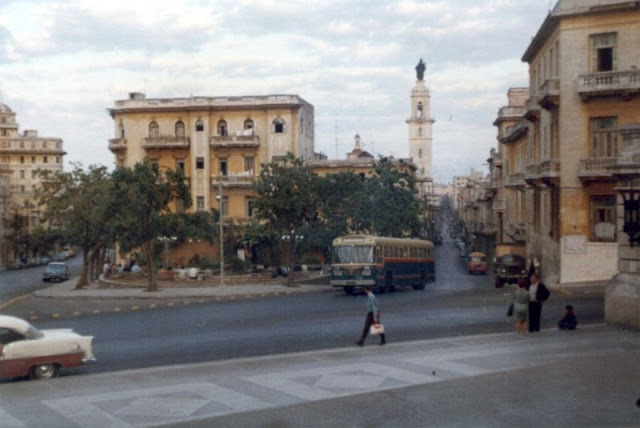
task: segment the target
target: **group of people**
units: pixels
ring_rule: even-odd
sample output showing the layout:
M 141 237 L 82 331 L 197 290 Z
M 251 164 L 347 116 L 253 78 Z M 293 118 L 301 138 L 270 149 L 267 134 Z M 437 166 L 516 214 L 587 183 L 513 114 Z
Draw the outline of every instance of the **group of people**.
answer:
M 550 293 L 546 286 L 540 282 L 539 274 L 534 273 L 527 279 L 523 278 L 518 280 L 517 287 L 514 294 L 512 315 L 514 320 L 514 328 L 517 333 L 534 332 L 540 332 L 540 327 L 542 304 L 549 298 Z M 574 330 L 577 326 L 577 319 L 571 305 L 567 305 L 565 315 L 560 321 L 558 325 L 560 329 Z

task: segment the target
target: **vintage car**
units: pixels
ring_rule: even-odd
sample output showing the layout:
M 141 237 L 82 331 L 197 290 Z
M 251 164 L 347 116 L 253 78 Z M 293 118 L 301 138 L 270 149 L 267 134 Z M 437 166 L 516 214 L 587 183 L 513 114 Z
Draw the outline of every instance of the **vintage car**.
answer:
M 486 274 L 488 267 L 487 259 L 485 254 L 481 252 L 473 252 L 468 255 L 467 260 L 467 269 L 469 274 L 476 274 L 474 273 Z
M 55 377 L 60 368 L 72 367 L 96 361 L 92 352 L 93 336 L 82 336 L 69 329 L 38 330 L 28 322 L 16 317 L 0 315 L 0 378 L 11 378 L 28 376 L 33 379 L 43 379 Z
M 56 280 L 61 281 L 65 281 L 69 279 L 69 269 L 66 263 L 58 262 L 50 262 L 45 268 L 43 272 L 43 281 L 46 282 Z
M 516 254 L 505 254 L 496 258 L 494 263 L 495 277 L 495 286 L 499 288 L 504 286 L 504 283 L 515 283 L 520 279 L 527 278 L 527 273 L 526 260 L 523 256 Z

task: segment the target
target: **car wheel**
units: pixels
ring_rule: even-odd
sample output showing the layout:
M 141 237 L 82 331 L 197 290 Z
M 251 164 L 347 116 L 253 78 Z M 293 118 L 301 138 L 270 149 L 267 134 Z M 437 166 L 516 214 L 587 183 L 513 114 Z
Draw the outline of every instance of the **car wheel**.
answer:
M 344 289 L 344 292 L 348 295 L 352 295 L 354 292 L 355 288 L 352 286 L 346 286 L 342 289 Z
M 31 367 L 30 374 L 30 378 L 38 380 L 41 379 L 49 379 L 57 376 L 58 370 L 58 366 L 53 363 L 46 363 L 40 364 Z

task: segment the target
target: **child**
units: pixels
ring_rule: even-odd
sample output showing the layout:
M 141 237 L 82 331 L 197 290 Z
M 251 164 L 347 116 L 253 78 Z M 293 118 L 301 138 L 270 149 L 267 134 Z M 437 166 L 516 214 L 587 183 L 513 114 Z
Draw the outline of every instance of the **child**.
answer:
M 577 319 L 573 311 L 572 305 L 566 305 L 566 311 L 565 316 L 561 319 L 557 327 L 562 330 L 575 330 L 577 326 Z

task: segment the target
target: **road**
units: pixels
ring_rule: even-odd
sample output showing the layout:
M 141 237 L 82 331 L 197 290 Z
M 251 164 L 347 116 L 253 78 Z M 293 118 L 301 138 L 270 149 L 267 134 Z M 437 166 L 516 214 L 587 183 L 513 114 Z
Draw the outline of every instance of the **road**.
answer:
M 42 272 L 45 266 L 38 266 L 21 269 L 7 270 L 0 273 L 0 302 L 8 301 L 17 297 L 31 293 L 49 285 L 43 284 L 42 277 Z M 82 257 L 77 255 L 65 261 L 69 266 L 70 272 L 72 276 L 76 276 L 80 274 L 82 263 Z
M 364 319 L 366 303 L 364 295 L 348 296 L 340 292 L 325 291 L 259 299 L 212 302 L 139 312 L 110 313 L 75 319 L 37 321 L 38 328 L 72 327 L 79 332 L 97 337 L 93 348 L 99 363 L 64 372 L 70 374 L 93 373 L 158 366 L 341 347 L 353 345 L 361 330 Z M 505 316 L 510 297 L 504 289 L 495 289 L 491 276 L 471 276 L 465 273 L 463 260 L 459 257 L 453 241 L 447 240 L 436 252 L 436 281 L 422 291 L 409 290 L 378 295 L 389 342 L 393 342 L 510 331 L 513 325 Z M 569 295 L 557 293 L 543 307 L 543 328 L 554 326 L 563 313 L 564 304 L 572 303 L 582 324 L 603 322 L 603 293 Z M 367 345 L 378 346 L 370 338 Z M 53 301 L 49 304 L 66 304 Z

